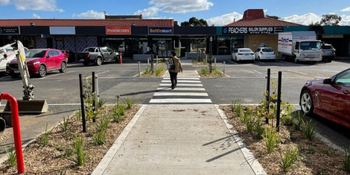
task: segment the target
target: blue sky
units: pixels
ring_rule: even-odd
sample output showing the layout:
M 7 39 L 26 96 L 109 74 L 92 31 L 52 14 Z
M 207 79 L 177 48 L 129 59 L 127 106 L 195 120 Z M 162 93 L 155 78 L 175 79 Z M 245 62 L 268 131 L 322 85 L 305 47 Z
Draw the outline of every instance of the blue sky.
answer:
M 279 16 L 284 20 L 298 23 L 306 25 L 320 20 L 323 14 L 335 13 L 343 17 L 341 25 L 350 25 L 350 0 L 292 0 L 288 1 L 284 0 L 253 0 L 249 1 L 243 0 L 100 0 L 96 1 L 88 0 L 0 0 L 0 19 L 24 19 L 33 18 L 50 19 L 54 18 L 59 19 L 96 19 L 103 18 L 103 11 L 111 15 L 143 14 L 143 18 L 171 18 L 177 21 L 182 22 L 187 20 L 192 17 L 202 18 L 207 20 L 209 24 L 213 24 L 219 26 L 232 22 L 234 18 L 237 20 L 241 19 L 243 14 L 246 9 L 264 9 L 266 14 Z

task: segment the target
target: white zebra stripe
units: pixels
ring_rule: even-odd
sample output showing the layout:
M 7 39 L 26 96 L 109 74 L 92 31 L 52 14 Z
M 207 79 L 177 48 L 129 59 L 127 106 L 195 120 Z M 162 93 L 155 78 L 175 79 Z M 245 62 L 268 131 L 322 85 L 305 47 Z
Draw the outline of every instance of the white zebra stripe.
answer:
M 150 102 L 151 103 L 157 104 L 162 103 L 212 103 L 211 99 L 187 99 L 181 98 L 175 99 L 177 98 L 173 98 L 169 99 L 151 99 Z
M 204 86 L 201 84 L 177 84 L 177 86 L 191 86 L 189 87 L 194 86 L 192 87 Z M 171 86 L 171 84 L 160 84 L 160 86 Z
M 208 94 L 206 93 L 200 93 L 184 92 L 179 92 L 181 93 L 173 92 L 157 92 L 153 94 L 155 95 L 153 96 L 208 96 Z

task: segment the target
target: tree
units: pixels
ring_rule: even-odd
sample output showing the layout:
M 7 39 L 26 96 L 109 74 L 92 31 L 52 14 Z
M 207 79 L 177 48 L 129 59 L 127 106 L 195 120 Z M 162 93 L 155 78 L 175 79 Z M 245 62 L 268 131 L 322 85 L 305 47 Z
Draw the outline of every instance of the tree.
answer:
M 181 23 L 181 27 L 208 27 L 207 21 L 203 19 L 198 19 L 195 17 L 193 17 L 188 20 L 190 21 L 185 21 Z
M 322 15 L 322 18 L 320 22 L 321 25 L 332 26 L 338 26 L 339 22 L 342 20 L 341 16 L 339 16 L 336 14 L 325 14 L 327 15 Z
M 320 22 L 317 22 L 313 23 L 313 22 L 308 26 L 321 26 Z
M 280 17 L 272 15 L 266 15 L 267 18 L 280 19 Z

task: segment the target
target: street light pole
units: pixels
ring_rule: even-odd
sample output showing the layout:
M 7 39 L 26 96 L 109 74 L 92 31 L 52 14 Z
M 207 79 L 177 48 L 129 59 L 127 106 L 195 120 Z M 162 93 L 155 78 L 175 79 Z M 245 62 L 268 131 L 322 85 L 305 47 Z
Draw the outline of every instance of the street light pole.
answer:
M 210 39 L 209 48 L 209 65 L 210 75 L 212 72 L 212 43 L 213 39 L 211 35 Z

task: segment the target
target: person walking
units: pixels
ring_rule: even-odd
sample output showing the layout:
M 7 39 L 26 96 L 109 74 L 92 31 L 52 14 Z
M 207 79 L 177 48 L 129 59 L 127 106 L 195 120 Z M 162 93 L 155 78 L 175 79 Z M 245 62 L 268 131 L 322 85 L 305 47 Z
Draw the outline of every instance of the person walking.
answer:
M 176 87 L 177 83 L 177 76 L 178 72 L 183 72 L 182 64 L 181 63 L 180 58 L 176 57 L 176 53 L 174 52 L 172 52 L 172 58 L 169 58 L 168 62 L 170 78 L 171 80 L 171 85 L 172 83 L 171 88 L 174 89 Z

